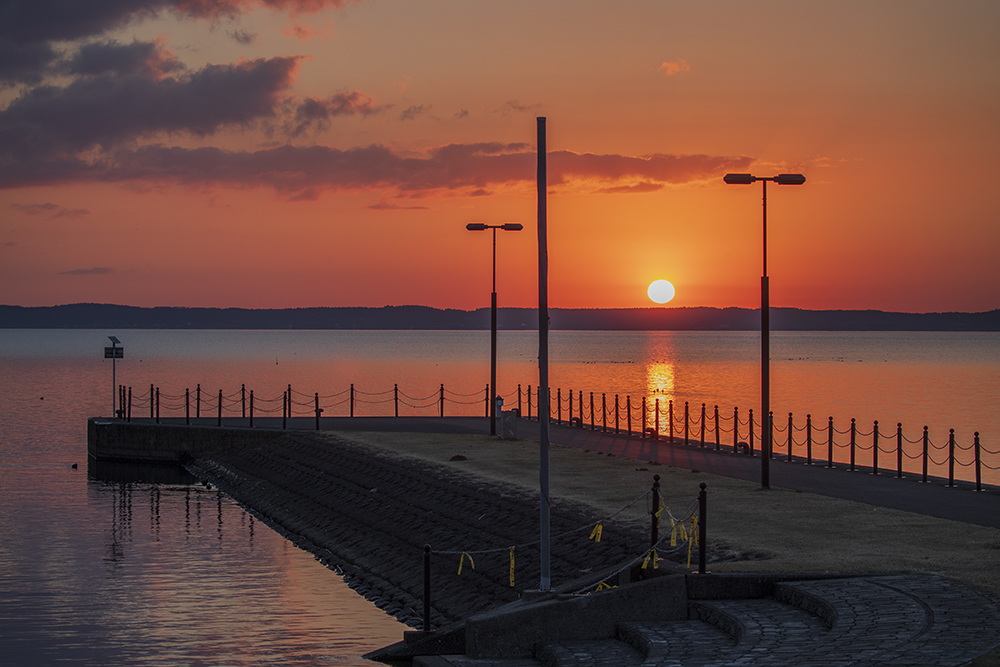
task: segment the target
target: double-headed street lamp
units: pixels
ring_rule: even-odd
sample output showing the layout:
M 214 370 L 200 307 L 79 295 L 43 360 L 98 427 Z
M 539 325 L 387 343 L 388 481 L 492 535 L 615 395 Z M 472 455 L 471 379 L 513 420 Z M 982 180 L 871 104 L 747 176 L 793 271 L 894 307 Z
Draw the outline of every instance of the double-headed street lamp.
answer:
M 496 403 L 499 395 L 496 389 L 497 323 L 496 267 L 496 230 L 501 229 L 505 231 L 522 231 L 523 225 L 519 223 L 505 223 L 501 225 L 491 225 L 473 222 L 466 225 L 468 231 L 484 231 L 488 229 L 493 229 L 492 272 L 491 318 L 491 366 L 490 387 L 492 395 L 490 402 L 490 435 L 496 435 Z
M 767 211 L 766 182 L 771 181 L 781 185 L 802 185 L 806 179 L 802 174 L 780 174 L 774 177 L 757 177 L 750 174 L 728 174 L 723 178 L 726 184 L 750 184 L 761 180 L 763 189 L 763 271 L 761 281 L 761 400 L 762 404 L 761 415 L 762 434 L 761 441 L 761 480 L 762 488 L 769 488 L 769 464 L 772 452 L 770 407 L 769 348 L 769 287 L 767 271 Z

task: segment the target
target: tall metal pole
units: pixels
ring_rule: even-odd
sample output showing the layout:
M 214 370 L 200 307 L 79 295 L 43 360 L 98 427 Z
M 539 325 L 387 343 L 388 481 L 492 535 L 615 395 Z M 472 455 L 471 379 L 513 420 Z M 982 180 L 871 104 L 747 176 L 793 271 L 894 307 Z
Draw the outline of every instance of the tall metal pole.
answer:
M 116 408 L 117 410 L 116 401 L 117 390 L 116 375 L 116 352 L 112 352 L 113 372 L 113 391 L 112 414 L 113 419 L 116 415 Z M 117 345 L 113 342 L 112 348 L 115 349 Z
M 547 190 L 545 117 L 537 117 L 537 194 L 538 246 L 539 269 L 538 273 L 539 295 L 539 382 L 538 391 L 540 446 L 540 590 L 545 591 L 551 590 L 550 553 L 549 446 L 549 420 L 548 335 L 547 270 Z
M 766 179 L 762 179 L 763 223 L 763 270 L 761 284 L 761 393 L 762 408 L 760 417 L 762 426 L 761 453 L 761 484 L 763 489 L 769 489 L 769 466 L 772 449 L 770 419 L 769 337 L 770 333 L 769 318 L 769 279 L 767 273 L 767 218 Z
M 490 435 L 496 435 L 496 399 L 498 395 L 496 382 L 497 360 L 497 305 L 496 282 L 496 225 L 492 229 L 493 236 L 492 273 L 491 316 L 491 375 L 490 384 L 492 396 L 490 402 Z

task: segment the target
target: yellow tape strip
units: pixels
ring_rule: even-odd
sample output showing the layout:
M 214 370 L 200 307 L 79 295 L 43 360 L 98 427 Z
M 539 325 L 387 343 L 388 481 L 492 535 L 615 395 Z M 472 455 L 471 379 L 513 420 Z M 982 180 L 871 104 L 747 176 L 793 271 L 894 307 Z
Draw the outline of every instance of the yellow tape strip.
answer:
M 516 547 L 512 546 L 509 548 L 510 560 L 509 581 L 510 587 L 515 587 L 515 548 Z
M 604 590 L 610 590 L 617 587 L 609 585 L 602 581 L 600 582 L 594 592 L 600 592 Z
M 658 558 L 657 553 L 655 549 L 650 549 L 645 558 L 641 567 L 641 569 L 647 569 L 651 559 L 652 559 L 652 569 L 658 569 Z
M 602 523 L 599 522 L 594 528 L 591 533 L 588 539 L 594 540 L 596 543 L 600 543 L 603 529 Z
M 474 561 L 471 555 L 466 552 L 462 552 L 462 553 L 458 570 L 458 575 L 461 575 L 464 562 L 467 557 L 471 567 L 474 571 L 475 567 Z
M 687 566 L 690 570 L 691 566 L 692 550 L 693 545 L 697 539 L 697 534 L 696 530 L 697 524 L 697 517 L 692 515 L 691 520 L 691 538 L 688 542 L 688 553 Z

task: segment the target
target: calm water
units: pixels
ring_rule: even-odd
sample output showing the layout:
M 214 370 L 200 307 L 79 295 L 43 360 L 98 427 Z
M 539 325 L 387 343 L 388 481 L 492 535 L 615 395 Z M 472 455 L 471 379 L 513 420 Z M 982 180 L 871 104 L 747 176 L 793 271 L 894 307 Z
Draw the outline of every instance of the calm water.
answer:
M 347 403 L 336 404 L 353 381 L 359 393 L 356 414 L 390 414 L 393 383 L 412 399 L 433 398 L 443 382 L 449 395 L 448 414 L 481 414 L 483 390 L 489 378 L 489 332 L 239 331 L 150 331 L 0 330 L 0 653 L 11 664 L 151 665 L 366 664 L 358 655 L 398 639 L 405 628 L 350 591 L 338 577 L 216 493 L 197 485 L 87 481 L 85 418 L 111 413 L 111 362 L 102 358 L 109 333 L 123 339 L 126 357 L 117 364 L 117 382 L 133 387 L 137 396 L 152 384 L 160 386 L 163 415 L 180 415 L 184 390 L 200 383 L 206 393 L 234 395 L 243 383 L 263 399 L 279 398 L 288 383 L 304 394 L 320 393 L 329 415 L 347 414 Z M 901 421 L 907 438 L 916 439 L 927 424 L 934 444 L 946 444 L 950 427 L 963 447 L 980 431 L 985 449 L 1000 450 L 1000 333 L 801 333 L 781 332 L 772 337 L 772 405 L 780 425 L 792 411 L 799 426 L 809 412 L 824 426 L 829 415 L 844 430 L 853 416 L 865 432 L 877 418 L 887 434 Z M 551 346 L 553 389 L 650 397 L 691 403 L 694 415 L 703 401 L 725 413 L 759 406 L 759 336 L 751 332 L 553 332 Z M 516 403 L 516 385 L 536 385 L 537 333 L 501 332 L 498 386 L 510 405 Z M 402 414 L 436 414 L 435 404 L 419 410 L 403 407 Z M 998 482 L 996 472 L 985 470 L 984 480 Z M 280 401 L 260 406 L 280 410 Z

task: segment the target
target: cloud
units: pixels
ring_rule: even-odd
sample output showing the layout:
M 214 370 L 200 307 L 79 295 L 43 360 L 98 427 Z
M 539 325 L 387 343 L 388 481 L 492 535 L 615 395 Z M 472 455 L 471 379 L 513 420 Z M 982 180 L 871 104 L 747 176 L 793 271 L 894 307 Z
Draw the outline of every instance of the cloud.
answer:
M 307 97 L 303 102 L 299 103 L 294 113 L 294 128 L 289 127 L 288 132 L 291 136 L 298 136 L 315 123 L 322 130 L 332 117 L 350 115 L 360 115 L 365 117 L 384 111 L 394 105 L 376 105 L 372 97 L 359 91 L 354 91 L 347 93 L 338 93 L 326 99 Z
M 332 31 L 333 26 L 332 21 L 328 21 L 319 29 L 307 24 L 303 24 L 290 26 L 282 30 L 282 35 L 289 39 L 293 39 L 304 42 L 307 42 L 314 38 L 321 38 L 329 36 Z
M 654 192 L 663 189 L 664 184 L 660 183 L 655 183 L 647 181 L 642 181 L 635 184 L 627 185 L 621 185 L 596 189 L 595 193 L 600 194 L 629 194 Z
M 414 105 L 409 107 L 402 112 L 400 117 L 400 121 L 413 120 L 429 111 L 431 107 L 422 105 L 418 106 Z
M 457 119 L 461 119 L 469 117 L 469 111 L 466 109 L 461 109 L 460 111 L 455 113 L 454 116 Z
M 316 13 L 328 8 L 340 8 L 358 0 L 53 0 L 0 0 L 0 89 L 11 84 L 39 84 L 56 59 L 55 44 L 96 37 L 139 20 L 150 19 L 167 12 L 189 18 L 213 21 L 235 17 L 263 6 L 295 16 Z M 229 34 L 242 43 L 252 37 L 249 33 L 234 31 Z
M 301 57 L 277 57 L 269 59 L 244 60 L 230 65 L 210 65 L 194 72 L 160 78 L 150 76 L 148 72 L 120 73 L 121 69 L 135 66 L 134 53 L 105 45 L 103 66 L 92 62 L 91 67 L 105 70 L 94 76 L 80 78 L 63 87 L 39 86 L 24 93 L 0 112 L 0 166 L 11 161 L 29 162 L 51 154 L 76 153 L 98 146 L 106 149 L 116 144 L 162 132 L 187 132 L 202 136 L 210 134 L 224 126 L 245 124 L 275 115 L 281 93 L 291 85 Z M 107 71 L 106 67 L 117 67 L 119 71 Z
M 83 45 L 62 67 L 68 74 L 87 76 L 110 74 L 124 75 L 141 74 L 157 79 L 162 78 L 171 72 L 182 70 L 182 66 L 174 54 L 162 47 L 163 41 L 149 42 L 134 41 L 124 45 L 114 40 Z
M 111 151 L 96 161 L 85 161 L 80 158 L 55 156 L 48 160 L 26 165 L 0 165 L 0 188 L 73 182 L 136 182 L 174 184 L 197 187 L 266 187 L 289 199 L 315 199 L 325 192 L 349 190 L 384 190 L 412 195 L 445 192 L 467 195 L 500 187 L 519 187 L 535 181 L 536 155 L 528 144 L 480 143 L 476 144 L 452 144 L 432 149 L 422 156 L 404 155 L 379 144 L 342 150 L 325 146 L 280 146 L 254 151 L 229 151 L 214 147 L 186 148 L 157 145 Z M 746 157 L 695 155 L 669 155 L 629 156 L 558 151 L 549 153 L 549 184 L 567 191 L 592 192 L 600 188 L 620 188 L 617 193 L 646 192 L 658 184 L 677 184 L 714 178 L 723 173 L 747 170 L 753 159 Z
M 31 204 L 25 205 L 15 204 L 11 204 L 10 208 L 32 216 L 47 214 L 49 219 L 64 218 L 76 218 L 90 215 L 90 211 L 86 209 L 68 209 L 53 203 L 48 202 L 41 204 Z
M 677 74 L 690 72 L 691 68 L 685 59 L 681 59 L 677 62 L 663 62 L 659 69 L 665 76 L 669 77 Z
M 228 36 L 238 43 L 244 45 L 248 45 L 254 42 L 257 38 L 257 33 L 252 33 L 246 30 L 239 29 L 235 29 L 227 32 Z
M 506 116 L 522 113 L 535 113 L 541 108 L 541 104 L 536 104 L 526 105 L 522 104 L 516 100 L 509 100 L 502 105 L 497 110 L 501 115 Z
M 413 205 L 404 206 L 398 204 L 381 201 L 378 203 L 367 207 L 372 210 L 430 210 L 429 206 Z
M 103 275 L 113 273 L 112 269 L 108 267 L 91 267 L 93 268 L 85 269 L 81 268 L 60 272 L 60 275 Z

